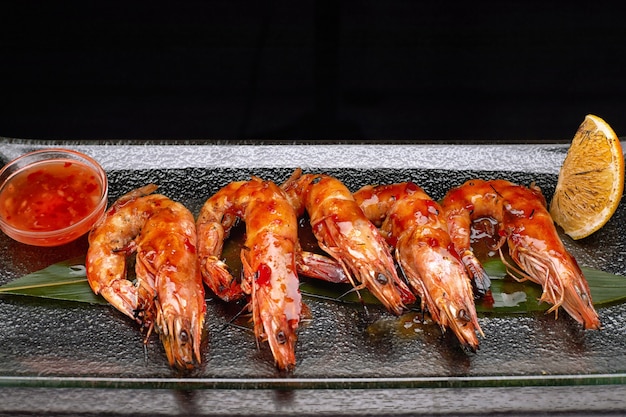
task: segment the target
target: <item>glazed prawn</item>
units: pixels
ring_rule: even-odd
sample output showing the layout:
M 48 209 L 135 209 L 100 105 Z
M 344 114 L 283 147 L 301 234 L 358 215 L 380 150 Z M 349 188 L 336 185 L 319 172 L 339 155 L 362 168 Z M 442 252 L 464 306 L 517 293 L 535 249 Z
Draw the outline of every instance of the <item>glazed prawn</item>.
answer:
M 395 257 L 409 283 L 416 294 L 420 296 L 422 307 L 428 310 L 433 320 L 441 326 L 444 331 L 449 327 L 463 346 L 476 350 L 479 344 L 477 333 L 483 334 L 478 322 L 470 280 L 464 266 L 453 247 L 440 206 L 434 201 L 416 184 L 409 182 L 377 186 L 365 186 L 353 194 L 355 199 L 367 217 L 376 225 L 381 227 L 381 233 L 395 250 Z
M 227 300 L 244 295 L 250 296 L 249 307 L 252 313 L 256 340 L 267 340 L 279 369 L 289 369 L 295 366 L 295 346 L 302 305 L 296 263 L 296 257 L 299 246 L 298 239 L 298 225 L 295 212 L 282 190 L 272 182 L 253 178 L 249 180 L 230 183 L 208 199 L 202 207 L 196 222 L 199 240 L 199 256 L 204 282 L 217 294 Z M 238 218 L 246 223 L 246 236 L 245 245 L 240 254 L 243 267 L 243 278 L 240 283 L 230 275 L 225 263 L 219 260 L 225 240 Z
M 199 270 L 196 249 L 196 230 L 193 216 L 185 206 L 159 194 L 151 194 L 158 186 L 149 185 L 133 191 L 119 198 L 90 232 L 86 264 L 88 282 L 95 293 L 100 294 L 117 309 L 140 324 L 149 333 L 155 328 L 160 337 L 170 365 L 180 369 L 190 369 L 201 362 L 200 346 L 206 310 L 203 285 Z M 126 257 L 136 252 L 136 284 L 126 278 Z
M 303 174 L 298 168 L 294 173 L 281 187 L 285 191 L 299 217 L 306 210 L 309 216 L 312 229 L 320 247 L 333 258 L 341 264 L 346 276 L 357 290 L 367 288 L 391 312 L 398 315 L 405 311 L 406 305 L 415 302 L 415 297 L 406 284 L 398 277 L 395 265 L 387 244 L 375 226 L 365 216 L 347 187 L 335 177 L 319 174 Z
M 447 220 L 449 231 L 457 251 L 461 254 L 471 250 L 470 241 L 471 225 L 474 220 L 487 217 L 495 219 L 499 224 L 500 245 L 507 241 L 510 255 L 517 266 L 507 264 L 508 269 L 526 279 L 542 285 L 543 291 L 540 301 L 554 305 L 547 311 L 557 313 L 560 306 L 587 329 L 600 329 L 599 317 L 593 306 L 589 286 L 574 257 L 567 251 L 559 237 L 553 222 L 546 208 L 546 201 L 540 189 L 533 184 L 529 188 L 503 180 L 495 180 L 487 181 L 475 179 L 449 191 L 441 202 Z

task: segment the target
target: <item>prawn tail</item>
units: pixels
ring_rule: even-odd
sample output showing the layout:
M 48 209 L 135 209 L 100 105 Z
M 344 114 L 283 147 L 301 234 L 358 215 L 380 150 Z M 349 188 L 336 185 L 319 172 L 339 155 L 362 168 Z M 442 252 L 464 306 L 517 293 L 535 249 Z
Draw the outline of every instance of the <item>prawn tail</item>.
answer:
M 296 260 L 297 270 L 299 274 L 306 277 L 319 279 L 334 283 L 348 283 L 349 280 L 342 265 L 334 259 L 326 256 L 306 251 L 299 251 L 296 256 Z
M 204 283 L 211 289 L 213 293 L 221 299 L 227 302 L 237 300 L 243 297 L 244 295 L 240 282 L 235 278 L 231 274 L 226 263 L 213 256 L 209 256 L 201 261 L 201 272 Z
M 465 266 L 471 279 L 474 294 L 477 299 L 488 294 L 491 286 L 491 279 L 480 262 L 471 250 L 466 250 L 461 257 L 462 262 Z

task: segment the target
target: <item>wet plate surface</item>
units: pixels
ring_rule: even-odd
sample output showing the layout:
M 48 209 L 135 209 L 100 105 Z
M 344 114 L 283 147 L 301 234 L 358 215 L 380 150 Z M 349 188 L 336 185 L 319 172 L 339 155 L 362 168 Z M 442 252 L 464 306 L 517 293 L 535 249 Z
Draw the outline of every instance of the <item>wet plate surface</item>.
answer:
M 454 337 L 416 319 L 414 313 L 395 318 L 376 306 L 364 307 L 305 297 L 312 318 L 301 327 L 297 349 L 297 368 L 286 375 L 276 370 L 267 344 L 257 345 L 251 331 L 227 325 L 240 307 L 209 300 L 203 365 L 190 375 L 180 375 L 170 369 L 158 338 L 153 336 L 144 349 L 143 338 L 135 324 L 109 306 L 94 305 L 6 295 L 0 296 L 0 385 L 26 387 L 199 388 L 382 388 L 608 384 L 626 383 L 626 304 L 599 307 L 602 331 L 585 331 L 563 312 L 558 319 L 542 313 L 499 315 L 480 314 L 480 322 L 485 334 L 477 353 L 462 351 Z M 195 215 L 206 198 L 230 181 L 247 179 L 252 175 L 282 183 L 297 166 L 308 172 L 325 172 L 339 177 L 353 190 L 367 184 L 413 180 L 435 198 L 441 198 L 447 189 L 471 178 L 504 178 L 525 184 L 535 181 L 550 198 L 568 145 L 503 145 L 485 146 L 383 144 L 325 145 L 301 144 L 252 146 L 224 143 L 150 144 L 134 142 L 98 143 L 45 143 L 3 139 L 0 149 L 1 164 L 29 150 L 50 146 L 62 146 L 77 149 L 98 159 L 109 175 L 111 201 L 131 189 L 153 182 L 160 185 L 160 192 L 187 205 Z M 563 239 L 582 265 L 626 276 L 625 211 L 623 203 L 609 223 L 595 235 L 579 242 Z M 0 285 L 59 261 L 85 254 L 86 238 L 59 248 L 36 248 L 20 244 L 3 235 L 0 239 Z

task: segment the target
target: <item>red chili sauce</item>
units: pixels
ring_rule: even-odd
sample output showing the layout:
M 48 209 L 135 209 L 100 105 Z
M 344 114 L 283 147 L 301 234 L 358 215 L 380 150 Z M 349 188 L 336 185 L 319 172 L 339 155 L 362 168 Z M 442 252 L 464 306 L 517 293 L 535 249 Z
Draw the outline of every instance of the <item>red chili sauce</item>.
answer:
M 31 231 L 49 231 L 62 229 L 72 225 L 87 216 L 99 202 L 102 190 L 97 175 L 93 170 L 78 162 L 60 160 L 41 163 L 18 172 L 0 195 L 0 209 L 6 221 L 16 228 Z

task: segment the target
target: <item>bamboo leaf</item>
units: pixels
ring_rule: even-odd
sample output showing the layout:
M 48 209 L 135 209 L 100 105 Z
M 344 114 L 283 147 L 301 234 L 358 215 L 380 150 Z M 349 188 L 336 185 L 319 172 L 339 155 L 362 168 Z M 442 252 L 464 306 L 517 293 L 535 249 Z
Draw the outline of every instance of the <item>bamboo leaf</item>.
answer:
M 22 277 L 0 287 L 0 294 L 8 294 L 38 297 L 68 301 L 74 301 L 95 304 L 106 304 L 106 301 L 100 296 L 95 295 L 91 289 L 87 281 L 85 269 L 85 258 L 83 256 L 70 259 L 50 266 Z
M 491 258 L 482 263 L 492 280 L 493 305 L 489 305 L 491 300 L 480 300 L 477 304 L 477 311 L 482 312 L 494 311 L 512 313 L 521 313 L 531 311 L 544 311 L 551 307 L 547 304 L 538 302 L 542 292 L 541 287 L 537 284 L 528 281 L 518 282 L 509 276 L 503 263 L 499 258 Z M 580 267 L 589 285 L 593 302 L 596 307 L 626 301 L 626 277 L 586 267 Z
M 481 263 L 483 267 L 489 276 L 493 279 L 502 279 L 507 276 L 507 271 L 505 266 L 503 262 L 498 258 L 489 258 Z
M 626 299 L 626 277 L 609 273 L 602 271 L 585 267 L 581 267 L 582 270 L 589 284 L 592 298 L 594 305 L 602 305 L 613 304 L 625 301 Z
M 0 294 L 9 294 L 97 304 L 107 304 L 102 297 L 94 294 L 87 281 L 84 265 L 84 257 L 77 257 L 50 266 L 13 281 L 0 287 Z M 546 311 L 550 305 L 538 302 L 542 291 L 539 285 L 529 282 L 518 282 L 509 276 L 503 263 L 498 258 L 491 258 L 484 263 L 484 267 L 492 279 L 492 290 L 493 302 L 484 300 L 477 302 L 477 311 L 482 312 L 511 313 L 523 313 L 531 311 Z M 626 301 L 626 277 L 620 276 L 598 270 L 582 267 L 589 284 L 594 305 L 600 306 Z M 366 290 L 352 291 L 350 285 L 339 285 L 311 279 L 302 279 L 301 290 L 304 296 L 330 299 L 338 302 L 353 303 L 379 304 L 378 300 Z
M 491 296 L 477 301 L 476 306 L 478 312 L 489 313 L 524 313 L 534 311 L 545 311 L 552 306 L 539 302 L 543 290 L 539 285 L 528 281 L 518 282 L 507 273 L 505 266 L 499 258 L 490 258 L 483 263 L 484 268 L 492 279 L 491 290 Z M 589 268 L 583 267 L 583 272 L 589 284 L 593 301 L 596 307 L 626 301 L 626 277 L 620 276 Z M 346 293 L 351 287 L 344 285 L 340 286 L 314 280 L 305 280 L 301 286 L 301 292 L 307 296 L 326 298 L 340 302 L 353 303 L 361 302 L 356 293 Z M 380 304 L 378 300 L 366 290 L 360 291 L 363 302 L 367 304 Z

